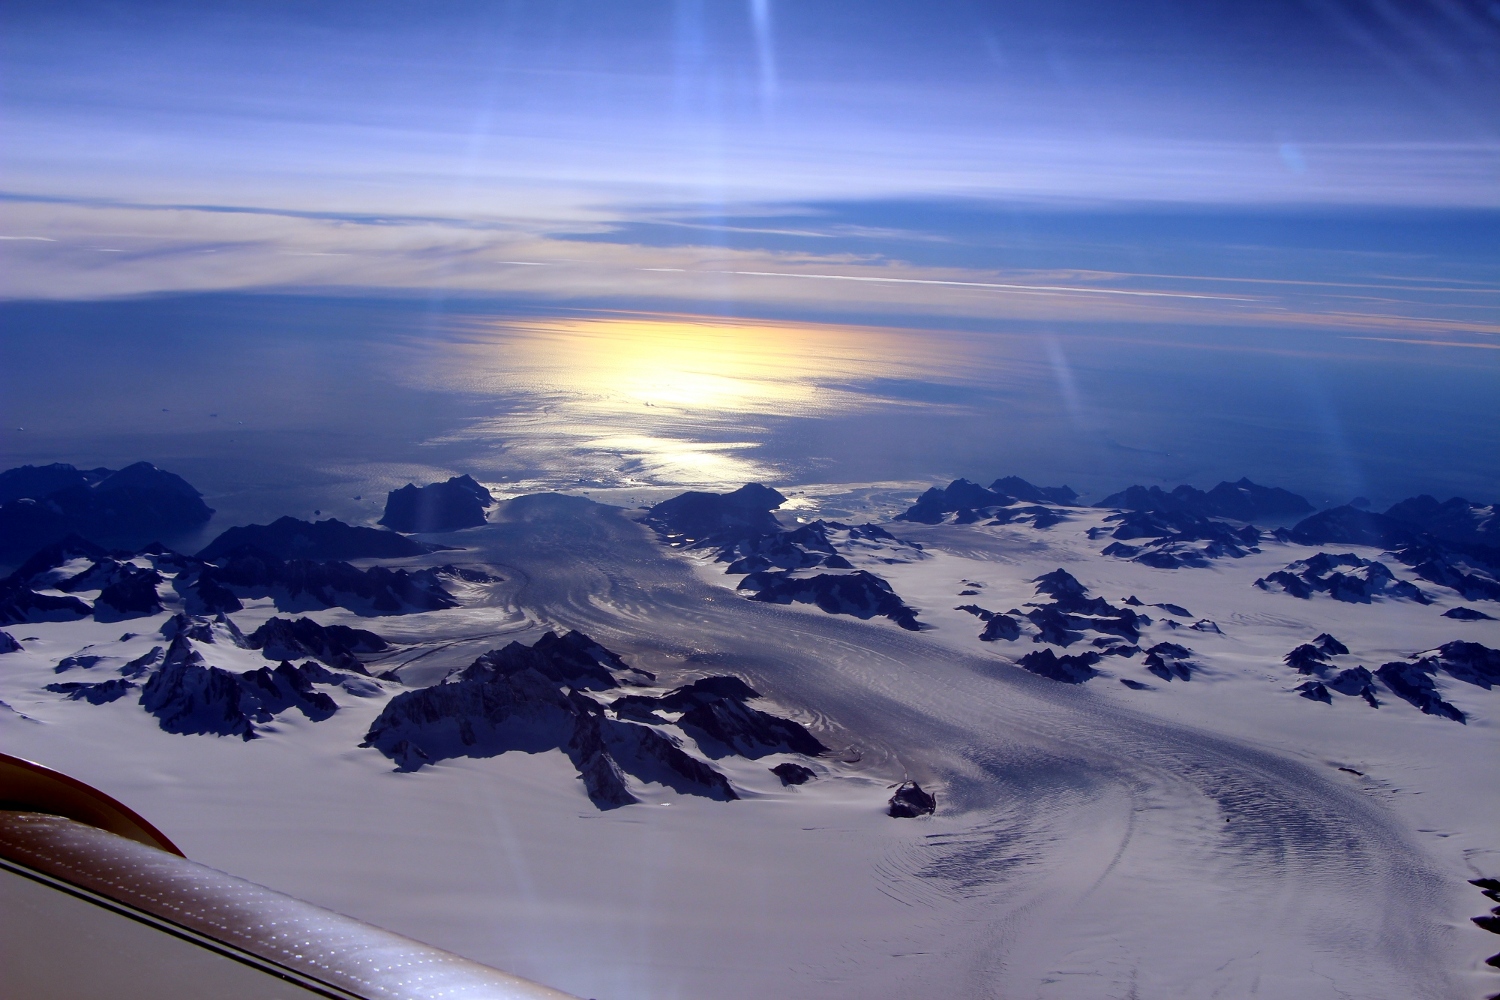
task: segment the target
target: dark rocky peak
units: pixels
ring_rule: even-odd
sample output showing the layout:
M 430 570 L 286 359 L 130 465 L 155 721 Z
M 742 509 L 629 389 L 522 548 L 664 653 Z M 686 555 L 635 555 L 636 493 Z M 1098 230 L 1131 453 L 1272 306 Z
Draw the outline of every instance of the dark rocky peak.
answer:
M 344 560 L 368 558 L 401 558 L 426 554 L 446 547 L 420 543 L 395 532 L 348 524 L 333 518 L 312 522 L 285 516 L 267 525 L 251 525 L 229 528 L 198 553 L 198 558 L 210 562 L 238 549 L 250 547 L 281 559 Z
M 772 570 L 795 570 L 819 567 L 851 571 L 854 567 L 835 545 L 837 535 L 844 544 L 871 551 L 881 550 L 886 562 L 906 561 L 914 554 L 920 555 L 921 546 L 902 542 L 876 525 L 850 525 L 818 519 L 789 530 L 748 531 L 740 535 L 720 535 L 699 544 L 712 544 L 718 547 L 716 560 L 729 563 L 726 574 L 749 574 Z M 911 551 L 902 553 L 894 551 L 899 547 Z
M 1328 689 L 1347 696 L 1360 696 L 1373 708 L 1379 708 L 1379 702 L 1376 696 L 1371 672 L 1363 666 L 1357 666 L 1342 671 L 1326 684 Z
M 1427 664 L 1396 661 L 1384 664 L 1375 673 L 1386 687 L 1399 697 L 1418 708 L 1423 713 L 1466 723 L 1464 712 L 1442 699 L 1430 674 L 1430 668 Z
M 684 731 L 694 736 L 703 752 L 715 758 L 732 754 L 755 759 L 774 753 L 795 753 L 817 757 L 828 749 L 799 723 L 748 707 L 742 698 L 725 694 L 705 696 L 706 692 L 700 692 L 694 704 L 683 712 L 677 723 Z
M 620 770 L 641 780 L 666 786 L 681 794 L 692 794 L 720 801 L 732 801 L 740 798 L 724 775 L 705 762 L 685 752 L 677 739 L 648 726 L 606 718 L 593 712 L 580 715 L 568 747 L 592 800 L 602 808 L 638 802 L 619 779 Z
M 1104 520 L 1118 522 L 1111 537 L 1126 540 L 1150 538 L 1155 540 L 1143 545 L 1132 545 L 1120 540 L 1105 548 L 1102 554 L 1117 558 L 1127 559 L 1157 568 L 1170 569 L 1208 566 L 1211 560 L 1225 557 L 1240 558 L 1259 550 L 1261 531 L 1252 524 L 1236 528 L 1224 522 L 1185 512 L 1131 511 L 1108 516 Z M 1089 537 L 1096 537 L 1101 529 L 1091 529 Z
M 101 590 L 120 579 L 129 572 L 138 569 L 134 565 L 123 563 L 111 556 L 106 556 L 91 563 L 87 567 L 69 575 L 64 572 L 56 572 L 43 575 L 43 579 L 49 579 L 53 588 L 68 593 L 93 590 Z
M 1144 662 L 1149 671 L 1163 680 L 1169 682 L 1176 678 L 1186 681 L 1191 679 L 1193 665 L 1190 661 L 1192 650 L 1179 644 L 1168 642 L 1161 642 L 1149 648 Z
M 1222 482 L 1208 492 L 1186 485 L 1181 485 L 1168 492 L 1158 487 L 1133 486 L 1107 497 L 1094 506 L 1102 508 L 1116 508 L 1150 512 L 1187 514 L 1202 517 L 1222 517 L 1246 522 L 1257 519 L 1293 517 L 1315 509 L 1304 498 L 1279 488 L 1264 487 L 1243 478 L 1235 483 Z
M 94 705 L 106 704 L 119 699 L 137 686 L 131 681 L 119 678 L 114 678 L 101 682 L 66 682 L 52 683 L 45 686 L 46 691 L 64 694 L 71 700 L 85 700 Z
M 1060 568 L 1033 580 L 1038 594 L 1052 597 L 1054 609 L 1070 614 L 1115 617 L 1119 617 L 1132 623 L 1140 620 L 1149 621 L 1131 610 L 1114 607 L 1105 598 L 1089 597 L 1087 588 L 1064 569 Z
M 399 532 L 445 532 L 486 524 L 485 510 L 495 502 L 487 489 L 465 474 L 441 483 L 432 483 L 419 488 L 411 483 L 389 493 L 381 523 Z
M 799 723 L 748 707 L 745 702 L 761 695 L 739 678 L 728 675 L 702 678 L 659 697 L 628 695 L 614 701 L 610 706 L 619 718 L 663 725 L 669 724 L 662 712 L 681 714 L 674 724 L 697 739 L 702 750 L 711 757 L 721 757 L 731 754 L 757 759 L 772 753 L 789 752 L 817 757 L 828 749 Z
M 1260 486 L 1243 477 L 1235 483 L 1221 482 L 1206 494 L 1207 506 L 1214 515 L 1247 522 L 1258 519 L 1274 519 L 1294 517 L 1312 512 L 1314 508 L 1305 498 L 1281 488 Z
M 934 813 L 936 806 L 935 796 L 923 790 L 916 782 L 908 781 L 901 784 L 889 800 L 887 814 L 895 818 L 914 818 Z
M 921 629 L 915 610 L 904 604 L 885 580 L 865 570 L 843 573 L 820 573 L 812 576 L 798 577 L 786 572 L 762 572 L 749 574 L 739 585 L 738 589 L 750 592 L 752 600 L 779 604 L 802 603 L 813 604 L 829 614 L 846 614 L 865 620 L 878 616 L 889 618 L 902 628 L 913 631 Z
M 247 648 L 260 650 L 268 660 L 289 660 L 311 657 L 337 668 L 362 673 L 368 672 L 357 654 L 377 653 L 389 649 L 388 643 L 374 632 L 338 625 L 324 626 L 306 617 L 294 620 L 271 618 L 244 638 Z
M 1127 607 L 1115 607 L 1103 598 L 1088 596 L 1088 590 L 1066 570 L 1060 568 L 1034 580 L 1038 594 L 1053 597 L 1052 603 L 1035 605 L 1025 616 L 1037 629 L 1032 641 L 1066 647 L 1084 638 L 1085 631 L 1095 631 L 1133 642 L 1138 639 L 1140 626 L 1150 625 L 1150 619 Z M 986 634 L 994 627 L 997 638 L 1009 638 L 1011 630 L 1003 619 L 1008 616 L 998 616 L 987 623 Z
M 762 696 L 740 678 L 733 676 L 713 676 L 699 679 L 673 690 L 658 700 L 660 705 L 670 711 L 683 711 L 696 706 L 724 700 L 745 701 Z
M 1300 685 L 1295 689 L 1301 697 L 1331 705 L 1333 701 L 1325 684 L 1319 681 L 1308 681 Z
M 208 615 L 234 613 L 243 609 L 243 604 L 236 595 L 215 576 L 217 568 L 184 556 L 174 567 L 178 572 L 171 585 L 183 601 L 184 610 L 193 615 Z
M 0 631 L 0 654 L 21 651 L 23 648 L 17 640 L 8 632 Z
M 199 498 L 203 495 L 182 477 L 158 468 L 149 462 L 141 461 L 104 476 L 91 485 L 101 494 L 131 491 L 142 491 L 194 499 Z
M 179 477 L 142 461 L 117 472 L 99 469 L 76 476 L 55 468 L 50 472 L 11 470 L 14 488 L 54 481 L 66 483 L 42 497 L 20 497 L 0 503 L 0 557 L 21 556 L 75 533 L 97 543 L 138 545 L 155 537 L 194 528 L 210 519 L 212 512 L 196 489 Z
M 1328 657 L 1346 655 L 1350 652 L 1348 647 L 1328 633 L 1321 633 L 1310 643 L 1301 644 L 1284 656 L 1284 663 L 1303 674 L 1320 673 L 1331 666 Z
M 1020 637 L 1021 633 L 1020 623 L 1015 618 L 1008 614 L 992 614 L 989 618 L 985 619 L 985 626 L 978 637 L 983 641 L 1015 641 Z
M 1060 602 L 1086 598 L 1089 590 L 1062 567 L 1051 572 L 1038 577 L 1032 581 L 1036 586 L 1036 593 L 1050 596 Z
M 823 566 L 835 568 L 852 568 L 852 564 L 839 554 L 827 537 L 828 526 L 819 521 L 791 531 L 755 532 L 729 542 L 720 549 L 717 559 L 730 562 L 725 572 L 731 574 L 749 574 L 771 569 L 793 570 Z
M 871 523 L 860 525 L 851 525 L 836 521 L 830 522 L 817 521 L 812 523 L 826 524 L 828 528 L 847 532 L 851 539 L 860 539 L 872 541 L 883 541 L 898 542 L 897 537 L 878 525 Z
M 785 762 L 768 769 L 781 780 L 783 786 L 801 785 L 816 777 L 816 773 L 810 768 L 791 762 Z
M 157 718 L 160 728 L 169 733 L 225 736 L 236 735 L 247 741 L 258 736 L 257 727 L 269 723 L 280 713 L 294 707 L 313 721 L 322 721 L 336 712 L 337 704 L 326 694 L 313 690 L 309 671 L 284 662 L 278 666 L 239 674 L 206 664 L 200 653 L 191 648 L 186 635 L 179 635 L 172 643 L 162 664 L 142 688 L 141 706 Z
M 1029 503 L 1049 503 L 1061 505 L 1072 505 L 1080 496 L 1068 486 L 1048 487 L 1038 487 L 1017 476 L 1008 476 L 995 480 L 989 488 L 991 492 Z
M 161 574 L 154 569 L 146 569 L 130 563 L 121 564 L 96 599 L 93 610 L 95 621 L 110 622 L 155 615 L 163 610 L 157 588 L 163 581 Z
M 955 524 L 973 523 L 987 516 L 992 519 L 985 521 L 985 525 L 1027 524 L 1039 530 L 1043 530 L 1067 521 L 1072 520 L 1052 507 L 1034 505 L 1030 506 L 1013 506 L 996 509 L 982 515 L 978 511 L 968 510 L 961 510 L 955 518 Z
M 1109 536 L 1121 540 L 1132 540 L 1140 538 L 1159 538 L 1201 529 L 1205 523 L 1214 523 L 1198 515 L 1177 511 L 1128 510 L 1106 516 L 1103 520 L 1107 523 L 1114 522 L 1116 526 Z
M 376 616 L 426 612 L 457 607 L 460 602 L 443 587 L 436 570 L 409 571 L 376 566 L 363 571 L 341 561 L 284 560 L 251 546 L 243 546 L 223 555 L 200 571 L 192 588 L 196 598 L 211 606 L 222 596 L 272 597 L 281 610 L 305 610 L 309 608 L 342 606 L 358 614 Z M 221 610 L 238 610 L 230 606 Z
M 1066 648 L 1085 638 L 1082 628 L 1086 627 L 1083 623 L 1075 622 L 1074 617 L 1060 610 L 1056 604 L 1034 608 L 1024 616 L 1036 627 L 1036 633 L 1033 637 L 1033 642 L 1051 644 Z
M 966 479 L 956 479 L 946 487 L 933 487 L 924 492 L 908 510 L 897 516 L 894 520 L 933 524 L 940 523 L 946 514 L 1008 505 L 1014 502 L 1012 497 L 986 488 Z
M 1301 599 L 1310 599 L 1314 593 L 1324 593 L 1336 600 L 1347 603 L 1370 603 L 1376 596 L 1409 600 L 1423 605 L 1432 603 L 1431 599 L 1412 583 L 1397 578 L 1384 563 L 1364 559 L 1351 553 L 1340 554 L 1318 553 L 1312 557 L 1289 564 L 1285 569 L 1256 580 L 1254 586 L 1267 591 L 1279 591 Z
M 74 533 L 34 551 L 3 583 L 18 584 L 30 587 L 39 586 L 52 587 L 67 575 L 58 571 L 76 560 L 87 560 L 96 562 L 110 558 L 110 551 Z
M 222 613 L 212 619 L 202 616 L 179 613 L 170 618 L 160 627 L 160 636 L 172 642 L 175 649 L 178 639 L 217 644 L 221 642 L 240 648 L 254 648 L 235 623 Z
M 657 504 L 648 510 L 642 520 L 668 539 L 692 545 L 737 538 L 756 533 L 774 534 L 782 529 L 772 512 L 787 500 L 776 490 L 758 484 L 748 484 L 729 494 L 690 491 Z
M 1318 646 L 1311 644 L 1302 644 L 1290 651 L 1284 658 L 1285 664 L 1303 674 L 1321 673 L 1329 666 L 1325 652 Z
M 1066 683 L 1082 683 L 1098 675 L 1093 666 L 1101 661 L 1100 655 L 1090 650 L 1079 654 L 1058 656 L 1050 647 L 1028 653 L 1019 659 L 1016 664 L 1028 671 L 1050 679 Z
M 165 659 L 165 648 L 158 645 L 151 648 L 148 652 L 128 661 L 119 669 L 122 676 L 134 678 L 138 677 L 151 671 Z
M 8 625 L 57 621 L 73 621 L 88 617 L 92 612 L 92 607 L 75 597 L 37 593 L 23 583 L 8 580 L 0 583 L 0 626 Z
M 849 527 L 835 522 L 828 522 L 817 519 L 792 529 L 786 530 L 783 534 L 787 541 L 802 547 L 830 553 L 835 551 L 829 536 L 829 531 Z
M 1347 646 L 1328 633 L 1320 633 L 1313 641 L 1326 655 L 1346 655 L 1350 652 Z
M 579 690 L 559 691 L 558 682 L 539 673 L 534 659 L 518 670 L 471 668 L 448 682 L 400 694 L 391 700 L 372 725 L 363 745 L 375 747 L 395 762 L 399 770 L 414 771 L 428 763 L 457 756 L 486 757 L 516 750 L 533 753 L 553 749 L 563 750 L 574 763 L 590 800 L 600 809 L 612 809 L 639 801 L 625 783 L 625 774 L 687 793 L 727 801 L 739 798 L 726 778 L 711 766 L 682 750 L 679 739 L 650 726 L 607 716 L 603 706 Z M 560 642 L 591 650 L 598 645 L 575 632 L 573 640 L 555 638 L 548 645 L 556 651 Z M 502 667 L 517 666 L 509 660 Z
M 1386 517 L 1425 533 L 1441 541 L 1463 544 L 1477 543 L 1483 545 L 1500 546 L 1500 513 L 1494 504 L 1480 504 L 1456 497 L 1441 503 L 1429 495 L 1421 495 L 1398 502 L 1385 512 Z
M 112 473 L 109 469 L 80 470 L 70 464 L 55 463 L 45 466 L 24 466 L 0 472 L 0 505 L 24 498 L 37 500 L 44 499 L 54 493 L 72 487 L 91 486 Z
M 1382 548 L 1392 548 L 1417 543 L 1419 532 L 1408 525 L 1394 518 L 1346 505 L 1319 512 L 1297 523 L 1291 530 L 1289 536 L 1292 541 L 1307 545 L 1337 544 L 1342 545 L 1364 545 Z
M 632 672 L 650 679 L 652 675 L 628 666 L 615 654 L 575 629 L 561 637 L 549 630 L 529 647 L 515 641 L 502 648 L 485 653 L 458 675 L 463 680 L 483 680 L 490 677 L 508 677 L 530 670 L 552 682 L 581 690 L 605 690 L 619 687 L 619 682 L 612 671 Z
M 1500 550 L 1474 545 L 1457 552 L 1446 544 L 1424 542 L 1402 548 L 1393 553 L 1399 561 L 1412 568 L 1413 573 L 1422 579 L 1454 590 L 1467 600 L 1487 600 L 1500 601 Z
M 1472 608 L 1462 607 L 1455 607 L 1443 613 L 1443 617 L 1461 621 L 1494 621 L 1494 617 Z
M 1488 689 L 1494 685 L 1500 684 L 1500 649 L 1492 649 L 1479 643 L 1464 641 L 1451 641 L 1418 659 L 1424 666 L 1439 668 L 1447 672 L 1456 679 Z

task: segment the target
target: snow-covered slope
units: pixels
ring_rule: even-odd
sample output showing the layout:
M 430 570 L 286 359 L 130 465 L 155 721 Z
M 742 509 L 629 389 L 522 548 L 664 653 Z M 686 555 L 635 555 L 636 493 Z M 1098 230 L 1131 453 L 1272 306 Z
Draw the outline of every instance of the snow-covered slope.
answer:
M 490 524 L 442 540 L 468 549 L 401 561 L 409 575 L 455 561 L 487 572 L 439 575 L 453 602 L 376 618 L 365 603 L 289 607 L 285 591 L 239 585 L 241 609 L 193 618 L 166 558 L 114 561 L 158 574 L 158 610 L 6 625 L 21 649 L 0 654 L 0 746 L 91 781 L 151 818 L 194 858 L 566 990 L 590 997 L 1229 996 L 1479 997 L 1500 989 L 1500 975 L 1482 965 L 1500 940 L 1469 921 L 1493 905 L 1465 880 L 1500 874 L 1497 701 L 1482 663 L 1452 641 L 1500 647 L 1500 622 L 1443 617 L 1465 600 L 1368 546 L 1306 546 L 1263 536 L 1252 551 L 1171 569 L 1104 554 L 1112 511 L 1038 504 L 1049 516 L 891 523 L 882 488 L 848 488 L 805 496 L 735 559 L 768 560 L 727 574 L 722 548 L 676 548 L 622 511 L 574 497 L 533 496 L 505 504 Z M 634 803 L 602 811 L 590 801 L 587 756 L 561 738 L 513 746 L 466 744 L 458 726 L 402 770 L 396 743 L 422 739 L 427 709 L 421 692 L 496 683 L 530 654 L 485 655 L 576 629 L 608 652 L 534 694 L 575 727 L 580 697 L 599 707 L 600 737 Z M 739 583 L 767 568 L 806 580 L 810 567 L 780 567 L 801 552 L 836 577 L 864 572 L 883 581 L 922 626 L 764 598 Z M 1324 551 L 1382 563 L 1433 603 L 1421 604 L 1388 585 L 1360 603 L 1254 584 Z M 735 796 L 711 795 L 623 758 L 642 749 L 605 733 L 617 723 L 647 730 L 721 776 Z M 95 606 L 103 589 L 56 590 L 98 561 L 78 557 L 28 592 Z M 909 778 L 938 798 L 934 815 L 893 819 L 890 797 Z M 1379 672 L 1388 663 L 1462 715 L 1424 712 Z M 739 679 L 726 703 L 682 693 L 707 676 Z M 1087 668 L 1064 680 L 1017 664 L 1042 653 Z M 704 725 L 751 721 L 782 741 L 733 743 L 745 731 Z M 231 700 L 242 725 L 201 725 Z M 288 624 L 354 625 L 374 640 Z M 789 763 L 814 773 L 793 785 L 771 769 Z M 1363 665 L 1376 707 L 1348 679 Z M 782 544 L 822 515 L 829 524 Z

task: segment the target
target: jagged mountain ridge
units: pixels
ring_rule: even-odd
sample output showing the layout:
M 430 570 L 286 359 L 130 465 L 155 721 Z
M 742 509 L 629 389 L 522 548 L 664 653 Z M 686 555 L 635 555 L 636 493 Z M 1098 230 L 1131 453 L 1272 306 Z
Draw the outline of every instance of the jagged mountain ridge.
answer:
M 632 684 L 653 680 L 652 675 L 628 666 L 620 657 L 576 630 L 560 636 L 550 630 L 529 647 L 517 642 L 485 654 L 449 681 L 395 696 L 371 726 L 363 745 L 377 748 L 405 771 L 456 756 L 488 757 L 513 751 L 533 753 L 560 748 L 572 760 L 591 800 L 602 810 L 638 802 L 624 776 L 666 785 L 679 792 L 728 801 L 739 797 L 723 773 L 684 750 L 683 736 L 691 736 L 708 756 L 734 755 L 756 757 L 775 751 L 816 755 L 827 749 L 799 724 L 745 705 L 759 694 L 736 677 L 707 677 L 662 695 L 629 694 L 606 701 L 598 695 L 621 688 L 620 673 Z
M 92 616 L 100 620 L 122 620 L 154 614 L 162 609 L 159 586 L 169 586 L 190 613 L 211 614 L 242 610 L 244 598 L 272 598 L 283 610 L 301 610 L 312 607 L 341 607 L 369 617 L 456 608 L 459 602 L 443 585 L 444 576 L 488 581 L 494 578 L 451 566 L 411 570 L 377 566 L 362 570 L 341 561 L 283 560 L 255 548 L 242 546 L 210 562 L 153 545 L 136 552 L 109 551 L 75 535 L 38 551 L 0 584 L 0 625 L 28 621 L 67 621 Z M 86 591 L 103 588 L 92 606 L 75 597 L 37 592 L 47 590 Z
M 286 516 L 266 525 L 250 525 L 228 528 L 197 553 L 197 558 L 210 562 L 243 548 L 255 549 L 281 559 L 299 559 L 319 561 L 376 558 L 392 559 L 423 555 L 449 547 L 418 542 L 396 532 L 348 524 L 333 518 L 312 522 Z
M 1284 489 L 1257 485 L 1245 477 L 1234 483 L 1222 482 L 1207 492 L 1188 485 L 1180 485 L 1168 492 L 1158 487 L 1133 486 L 1104 498 L 1093 506 L 1101 508 L 1114 508 L 1147 512 L 1188 514 L 1203 518 L 1224 518 L 1246 522 L 1258 519 L 1293 517 L 1313 512 L 1314 508 L 1305 498 Z
M 214 511 L 204 503 L 200 492 L 180 477 L 146 462 L 139 462 L 117 471 L 105 469 L 81 471 L 60 463 L 41 467 L 25 466 L 0 473 L 0 559 L 24 557 L 42 547 L 75 534 L 97 543 L 140 545 L 155 538 L 193 529 L 209 520 Z
M 746 574 L 735 589 L 760 602 L 813 604 L 829 614 L 845 614 L 864 619 L 884 616 L 908 631 L 920 629 L 915 610 L 906 605 L 883 578 L 850 562 L 837 546 L 857 548 L 863 544 L 903 548 L 914 556 L 920 555 L 920 546 L 904 543 L 876 525 L 854 525 L 818 520 L 790 529 L 783 528 L 772 512 L 786 500 L 783 494 L 759 484 L 749 484 L 729 494 L 688 492 L 654 505 L 640 518 L 670 545 L 714 550 L 716 561 L 728 563 L 727 574 Z

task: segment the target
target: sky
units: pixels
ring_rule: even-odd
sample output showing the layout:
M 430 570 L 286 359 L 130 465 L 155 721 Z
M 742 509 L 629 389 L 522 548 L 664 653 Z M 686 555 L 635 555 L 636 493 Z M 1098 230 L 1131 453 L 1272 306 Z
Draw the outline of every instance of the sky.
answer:
M 868 386 L 904 368 L 949 394 L 1022 340 L 1065 418 L 1118 431 L 1134 410 L 1096 400 L 1066 373 L 1082 358 L 1108 375 L 1123 347 L 1173 357 L 1299 358 L 1312 379 L 1340 381 L 1319 359 L 1424 373 L 1389 383 L 1385 409 L 1306 411 L 1302 422 L 1396 421 L 1393 406 L 1416 407 L 1419 425 L 1450 440 L 1489 415 L 1440 407 L 1433 386 L 1479 381 L 1458 396 L 1484 400 L 1500 358 L 1500 1 L 1218 3 L 678 2 L 241 4 L 7 3 L 0 21 L 0 302 L 123 303 L 145 297 L 273 295 L 427 303 L 411 336 L 444 346 L 416 368 L 452 372 L 478 326 L 554 348 L 562 360 L 506 372 L 507 393 L 605 336 L 618 358 L 698 358 L 690 377 L 725 390 L 674 412 L 729 411 L 773 419 L 862 412 L 848 391 L 891 402 Z M 0 310 L 10 357 L 38 359 L 28 340 L 93 336 L 64 327 L 85 313 Z M 721 349 L 723 318 L 743 320 L 736 343 L 779 329 L 766 356 Z M 817 380 L 789 361 L 792 342 L 842 358 Z M 119 313 L 143 359 L 167 350 L 136 311 Z M 13 369 L 12 398 L 33 397 L 58 368 Z M 1496 464 L 1480 456 L 1458 460 L 1454 483 L 1493 483 Z M 1192 417 L 1188 406 L 1147 450 L 1172 452 Z M 1116 381 L 1156 393 L 1166 361 Z M 1206 367 L 1174 362 L 1188 382 L 1220 384 Z M 63 421 L 17 403 L 7 422 Z M 1289 389 L 1281 375 L 1260 374 L 1263 401 Z M 7 430 L 0 445 L 13 455 L 42 453 Z M 683 432 L 690 453 L 726 443 Z M 728 442 L 761 448 L 766 438 L 727 433 Z M 610 442 L 634 431 L 616 426 L 587 439 Z M 754 463 L 727 466 L 724 475 L 767 471 Z M 613 369 L 583 364 L 592 386 Z M 1369 478 L 1351 471 L 1329 493 Z M 688 454 L 678 470 L 713 466 Z

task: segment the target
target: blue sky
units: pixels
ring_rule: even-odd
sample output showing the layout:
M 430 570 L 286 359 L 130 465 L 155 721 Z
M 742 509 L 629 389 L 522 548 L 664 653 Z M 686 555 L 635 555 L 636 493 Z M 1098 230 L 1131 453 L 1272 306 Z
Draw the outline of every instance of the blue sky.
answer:
M 1448 209 L 1447 232 L 1492 232 L 1500 191 L 1500 4 L 1494 3 L 872 3 L 683 2 L 669 3 L 231 4 L 8 4 L 4 13 L 0 231 L 10 276 L 0 287 L 6 297 L 93 297 L 154 291 L 291 287 L 454 288 L 551 296 L 631 294 L 641 275 L 611 276 L 619 268 L 655 268 L 651 296 L 700 298 L 668 268 L 702 268 L 700 248 L 736 247 L 750 255 L 715 271 L 774 271 L 786 263 L 994 268 L 994 254 L 972 246 L 975 223 L 1033 213 L 1032 259 L 1010 254 L 1011 268 L 1087 268 L 1088 225 L 1054 237 L 1059 210 L 1078 216 L 1121 209 L 1194 221 L 1194 244 L 1233 242 L 1214 225 L 1235 212 L 1273 213 L 1268 248 L 1323 229 L 1322 210 Z M 523 268 L 572 255 L 600 273 L 527 274 Z M 752 300 L 803 301 L 762 282 L 733 294 Z M 1444 240 L 1444 257 L 1462 262 L 1468 250 Z
M 230 455 L 261 422 L 266 435 L 327 429 L 341 413 L 244 401 L 243 430 L 209 433 L 216 416 L 143 403 L 136 376 L 99 369 L 100 404 L 72 413 L 49 383 L 70 351 L 134 352 L 145 370 L 213 380 L 152 331 L 178 316 L 243 332 L 240 358 L 294 359 L 309 327 L 287 311 L 300 295 L 344 337 L 368 324 L 368 302 L 403 298 L 401 344 L 429 333 L 429 351 L 381 369 L 383 380 L 428 365 L 456 381 L 411 389 L 443 416 L 416 448 L 490 446 L 494 471 L 529 463 L 571 476 L 584 432 L 606 479 L 653 461 L 705 464 L 729 443 L 753 458 L 775 450 L 801 474 L 881 475 L 994 474 L 996 464 L 1033 477 L 1203 479 L 1254 473 L 1334 497 L 1428 487 L 1491 493 L 1497 461 L 1487 457 L 1500 362 L 1500 0 L 1318 0 L 1235 3 L 980 2 L 928 4 L 683 0 L 663 3 L 5 4 L 0 18 L 0 301 L 207 297 L 150 313 L 13 308 L 0 312 L 12 381 L 3 448 L 20 460 Z M 470 327 L 491 330 L 490 366 L 527 343 L 564 343 L 516 318 L 594 316 L 636 368 L 715 316 L 797 326 L 786 342 L 891 353 L 881 368 L 812 372 L 799 361 L 777 380 L 748 377 L 739 340 L 706 359 L 741 381 L 657 421 L 651 440 L 624 442 L 593 403 L 620 368 L 527 397 L 541 414 L 559 390 L 590 415 L 523 455 L 515 441 L 525 421 L 491 401 L 535 388 L 506 371 L 458 417 L 431 401 L 461 390 Z M 821 404 L 771 414 L 768 402 L 851 390 L 865 401 L 835 418 Z M 1029 459 L 989 433 L 1005 412 L 1037 442 Z M 890 407 L 879 454 L 855 463 L 874 405 Z M 105 448 L 92 430 L 137 409 L 130 440 Z M 983 390 L 960 427 L 937 404 Z M 785 344 L 748 365 L 752 373 L 799 352 Z M 319 469 L 357 463 L 330 444 Z M 937 435 L 952 452 L 939 461 L 926 450 Z M 392 450 L 402 431 L 394 424 L 375 450 Z M 746 461 L 722 479 L 772 468 Z M 648 336 L 631 317 L 658 317 Z

